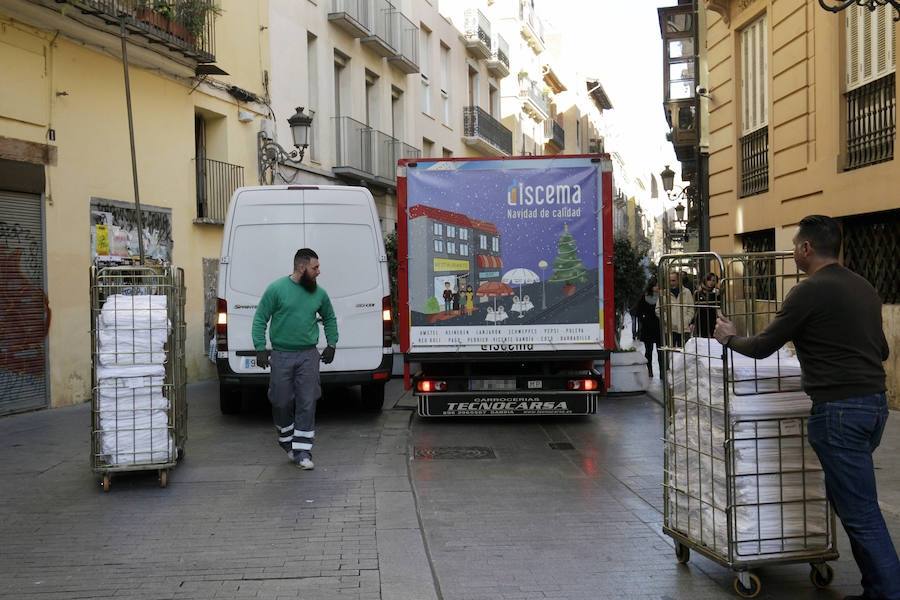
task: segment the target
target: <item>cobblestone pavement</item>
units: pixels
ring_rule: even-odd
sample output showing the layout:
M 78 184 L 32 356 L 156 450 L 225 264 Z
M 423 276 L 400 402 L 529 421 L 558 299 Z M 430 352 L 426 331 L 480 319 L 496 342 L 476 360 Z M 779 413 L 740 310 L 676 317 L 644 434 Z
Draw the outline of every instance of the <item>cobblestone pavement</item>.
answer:
M 661 600 L 731 598 L 730 572 L 695 555 L 687 566 L 677 565 L 669 539 L 661 534 L 661 407 L 647 395 L 604 399 L 596 416 L 582 419 L 424 420 L 412 416 L 410 400 L 395 381 L 390 384 L 386 409 L 379 415 L 359 411 L 357 391 L 331 393 L 320 407 L 314 472 L 298 472 L 278 448 L 264 403 L 238 417 L 219 414 L 215 382 L 191 385 L 187 456 L 170 474 L 169 488 L 159 489 L 155 473 L 117 474 L 109 494 L 103 494 L 89 465 L 89 408 L 85 405 L 1 418 L 0 428 L 0 598 L 44 600 L 86 598 L 186 599 L 301 598 L 309 600 L 354 599 L 420 600 L 644 598 Z M 833 591 L 812 590 L 805 565 L 762 568 L 763 598 L 833 599 L 856 591 L 857 572 L 843 538 Z M 900 494 L 900 415 L 894 413 L 878 457 L 882 498 L 891 510 Z M 497 458 L 475 460 L 411 460 L 411 447 L 480 446 L 491 448 Z M 887 513 L 895 539 L 900 539 L 900 513 Z M 552 450 L 547 442 L 570 442 L 571 450 Z

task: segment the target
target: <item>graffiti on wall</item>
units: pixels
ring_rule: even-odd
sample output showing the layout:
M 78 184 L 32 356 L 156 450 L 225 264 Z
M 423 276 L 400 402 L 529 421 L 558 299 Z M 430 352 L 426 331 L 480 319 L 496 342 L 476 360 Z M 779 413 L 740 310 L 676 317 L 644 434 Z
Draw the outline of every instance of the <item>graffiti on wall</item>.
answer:
M 139 247 L 137 229 L 137 213 L 132 203 L 94 198 L 91 201 L 91 238 L 92 258 L 95 263 L 123 263 L 134 262 L 139 257 Z M 141 211 L 144 234 L 144 249 L 146 262 L 153 264 L 171 264 L 173 245 L 171 218 L 171 209 L 142 205 Z
M 40 238 L 21 224 L 0 221 L 0 408 L 13 403 L 21 403 L 34 396 L 35 403 L 42 404 L 45 398 L 46 380 L 45 340 L 50 324 L 51 315 L 43 284 L 43 253 Z

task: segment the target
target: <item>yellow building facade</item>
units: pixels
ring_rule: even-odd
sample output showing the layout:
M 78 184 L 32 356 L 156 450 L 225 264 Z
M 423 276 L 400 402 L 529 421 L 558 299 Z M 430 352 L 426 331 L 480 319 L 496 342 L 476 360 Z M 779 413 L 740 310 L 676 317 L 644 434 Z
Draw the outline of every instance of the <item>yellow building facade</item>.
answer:
M 706 19 L 705 46 L 708 74 L 709 176 L 711 249 L 716 252 L 790 250 L 798 222 L 808 214 L 824 214 L 840 219 L 845 230 L 844 263 L 869 279 L 882 296 L 885 330 L 893 354 L 887 363 L 889 399 L 893 408 L 900 408 L 900 197 L 900 172 L 894 152 L 896 83 L 894 54 L 896 27 L 887 8 L 871 13 L 855 6 L 838 15 L 823 11 L 815 0 L 705 0 Z
M 101 219 L 109 232 L 131 228 L 118 220 L 134 216 L 132 171 L 118 15 L 103 2 L 1 0 L 0 5 L 0 70 L 6 83 L 0 97 L 0 243 L 4 279 L 45 298 L 40 320 L 46 327 L 23 328 L 19 340 L 5 334 L 0 375 L 5 388 L 0 394 L 0 413 L 78 403 L 90 398 L 91 370 L 89 267 L 97 254 L 96 225 Z M 129 7 L 128 49 L 138 177 L 146 229 L 147 255 L 168 260 L 184 269 L 187 293 L 187 368 L 190 379 L 209 377 L 215 370 L 207 358 L 208 280 L 219 260 L 222 229 L 211 201 L 221 201 L 222 192 L 211 190 L 256 180 L 255 130 L 245 122 L 265 107 L 242 103 L 227 89 L 232 85 L 262 95 L 259 36 L 265 12 L 256 2 L 222 0 L 220 14 L 207 14 L 195 31 L 174 30 L 138 11 L 137 3 L 118 2 Z M 4 330 L 8 332 L 20 321 L 21 293 L 8 284 L 0 288 Z M 213 61 L 231 75 L 202 74 Z M 111 254 L 107 242 L 100 242 L 99 254 Z

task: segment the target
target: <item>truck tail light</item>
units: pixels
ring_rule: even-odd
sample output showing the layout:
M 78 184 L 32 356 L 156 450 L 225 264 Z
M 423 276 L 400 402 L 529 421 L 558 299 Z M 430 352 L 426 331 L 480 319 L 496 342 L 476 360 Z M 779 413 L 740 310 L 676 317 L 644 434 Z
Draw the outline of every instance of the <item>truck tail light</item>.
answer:
M 422 380 L 417 383 L 417 390 L 421 393 L 442 392 L 447 390 L 447 381 Z
M 217 300 L 217 313 L 215 331 L 216 331 L 217 349 L 218 351 L 227 352 L 228 348 L 227 331 L 227 303 L 225 299 L 219 298 Z
M 599 389 L 599 381 L 592 379 L 579 379 L 575 380 L 568 380 L 566 388 L 571 391 L 595 391 Z
M 393 319 L 391 303 L 391 296 L 384 296 L 382 302 L 383 339 L 383 347 L 387 348 L 392 346 L 393 335 L 392 331 L 393 327 Z

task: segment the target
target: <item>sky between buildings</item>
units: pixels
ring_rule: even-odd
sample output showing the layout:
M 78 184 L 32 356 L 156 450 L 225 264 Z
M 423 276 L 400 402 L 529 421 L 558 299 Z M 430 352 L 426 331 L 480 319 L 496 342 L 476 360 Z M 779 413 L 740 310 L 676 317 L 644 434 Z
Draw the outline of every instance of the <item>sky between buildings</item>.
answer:
M 614 107 L 611 121 L 613 134 L 606 144 L 607 151 L 618 151 L 633 174 L 642 176 L 647 184 L 650 172 L 658 175 L 668 163 L 678 174 L 679 166 L 671 145 L 665 138 L 668 127 L 663 113 L 662 44 L 658 24 L 657 7 L 677 4 L 674 0 L 542 0 L 540 11 L 553 26 L 567 36 L 574 36 L 571 46 L 579 50 L 565 60 L 578 61 L 577 70 L 598 76 Z M 662 203 L 648 207 L 654 215 L 663 211 Z

